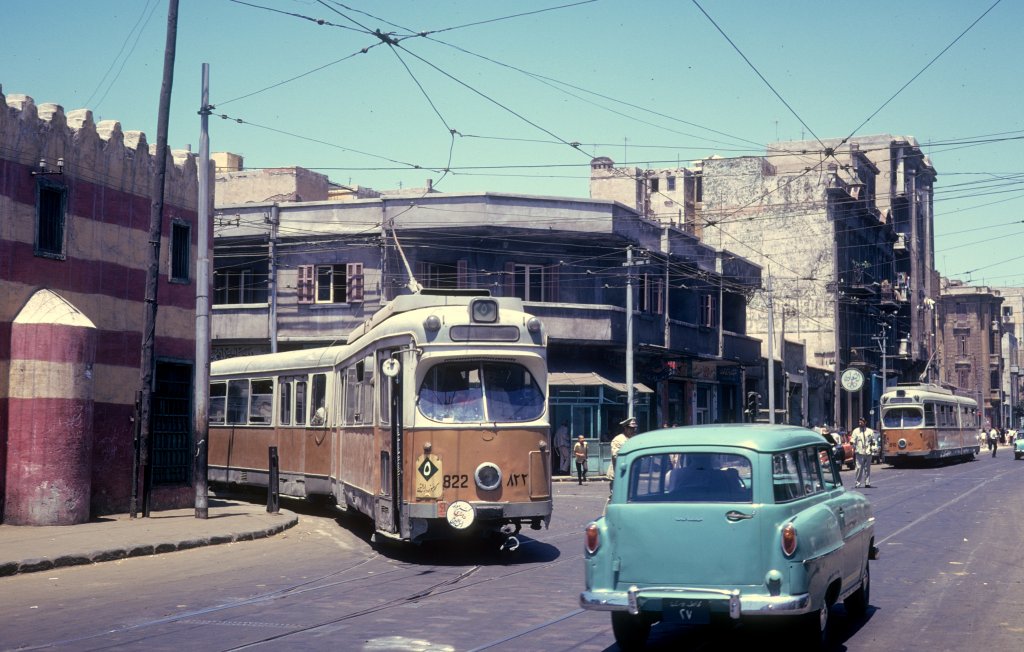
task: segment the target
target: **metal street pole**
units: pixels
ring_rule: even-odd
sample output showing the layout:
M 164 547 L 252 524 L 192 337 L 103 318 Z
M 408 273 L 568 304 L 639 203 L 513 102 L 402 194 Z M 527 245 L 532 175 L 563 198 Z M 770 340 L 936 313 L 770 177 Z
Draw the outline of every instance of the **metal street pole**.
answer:
M 767 360 L 768 404 L 768 414 L 769 424 L 775 424 L 775 390 L 774 381 L 775 377 L 774 370 L 774 303 L 772 293 L 772 278 L 769 266 L 768 271 L 767 287 L 768 319 L 767 325 L 768 329 Z
M 626 368 L 625 372 L 627 385 L 627 418 L 634 418 L 634 413 L 633 399 L 634 395 L 633 370 L 633 308 L 632 287 L 633 265 L 633 249 L 631 245 L 626 249 L 627 257 L 626 312 Z
M 195 490 L 195 518 L 208 519 L 208 424 L 210 341 L 210 263 L 208 254 L 210 222 L 210 171 L 208 121 L 211 110 L 209 104 L 209 64 L 203 63 L 202 68 L 201 108 L 201 131 L 199 141 L 198 180 L 198 247 L 196 269 L 196 317 L 195 352 L 194 418 L 193 429 L 195 445 L 195 454 L 193 458 L 193 482 Z

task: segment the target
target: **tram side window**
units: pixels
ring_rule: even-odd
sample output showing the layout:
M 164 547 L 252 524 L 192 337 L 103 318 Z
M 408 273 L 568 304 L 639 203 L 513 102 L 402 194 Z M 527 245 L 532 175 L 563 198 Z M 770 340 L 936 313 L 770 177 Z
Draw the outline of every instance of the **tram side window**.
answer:
M 227 387 L 225 382 L 215 382 L 210 384 L 210 397 L 208 409 L 208 419 L 210 424 L 224 424 L 226 415 L 226 397 Z
M 935 427 L 936 425 L 935 404 L 931 403 L 924 403 L 924 425 L 927 427 Z
M 272 379 L 253 379 L 251 382 L 250 391 L 251 395 L 249 409 L 249 417 L 248 422 L 251 424 L 261 425 L 265 424 L 269 425 L 271 422 L 273 407 L 273 383 Z
M 310 405 L 311 409 L 310 426 L 324 426 L 327 420 L 326 403 L 326 374 L 321 373 L 312 375 L 312 393 Z
M 360 391 L 355 367 L 350 367 L 345 372 L 345 413 L 344 424 L 351 425 L 361 422 L 361 415 L 357 414 L 361 402 L 357 400 Z
M 249 396 L 249 379 L 242 380 L 233 380 L 228 382 L 227 409 L 227 424 L 247 424 Z
M 372 357 L 368 357 L 364 362 L 362 383 L 363 383 L 362 395 L 363 399 L 362 411 L 363 423 L 372 424 L 373 420 L 374 396 L 373 390 L 374 386 L 374 366 Z
M 306 422 L 306 414 L 308 398 L 308 383 L 304 378 L 295 380 L 295 408 L 294 413 L 296 425 L 304 425 Z
M 391 411 L 392 383 L 390 379 L 382 374 L 379 390 L 379 421 L 382 425 L 386 425 L 390 423 Z M 393 351 L 389 350 L 379 352 L 378 365 L 379 369 L 387 359 L 391 359 Z
M 291 416 L 292 398 L 291 394 L 292 384 L 283 379 L 279 379 L 280 398 L 279 401 L 279 415 L 278 420 L 280 425 L 291 425 Z

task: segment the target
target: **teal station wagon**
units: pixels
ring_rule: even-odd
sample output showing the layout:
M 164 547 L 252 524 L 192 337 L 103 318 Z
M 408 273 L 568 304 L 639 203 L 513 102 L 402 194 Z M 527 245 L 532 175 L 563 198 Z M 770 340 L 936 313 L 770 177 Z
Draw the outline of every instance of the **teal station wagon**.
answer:
M 858 618 L 867 614 L 870 586 L 869 560 L 877 557 L 871 504 L 861 493 L 844 490 L 831 448 L 819 434 L 798 427 L 752 424 L 674 428 L 636 435 L 622 447 L 615 463 L 612 493 L 604 515 L 587 526 L 585 537 L 585 589 L 580 596 L 581 607 L 610 612 L 615 639 L 624 650 L 643 646 L 652 624 L 659 621 L 698 625 L 785 618 L 815 647 L 826 641 L 831 606 L 842 600 L 848 612 Z
M 1024 458 L 1024 431 L 1021 431 L 1021 434 L 1018 435 L 1014 442 L 1014 456 L 1015 460 L 1020 460 L 1018 459 Z

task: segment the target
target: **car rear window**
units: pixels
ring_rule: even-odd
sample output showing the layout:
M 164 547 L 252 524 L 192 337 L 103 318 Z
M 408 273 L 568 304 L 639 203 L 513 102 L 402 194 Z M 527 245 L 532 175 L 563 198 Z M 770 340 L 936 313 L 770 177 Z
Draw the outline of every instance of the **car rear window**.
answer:
M 752 502 L 752 467 L 749 459 L 739 454 L 706 453 L 665 453 L 641 456 L 635 460 L 630 467 L 628 501 L 635 502 Z

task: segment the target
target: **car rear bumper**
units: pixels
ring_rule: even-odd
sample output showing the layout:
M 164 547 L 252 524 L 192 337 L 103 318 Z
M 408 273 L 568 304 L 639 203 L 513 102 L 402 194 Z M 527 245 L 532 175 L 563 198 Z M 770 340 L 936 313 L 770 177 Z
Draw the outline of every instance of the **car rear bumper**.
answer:
M 641 588 L 634 586 L 627 591 L 603 590 L 584 591 L 580 595 L 580 604 L 584 609 L 603 611 L 626 611 L 635 615 L 645 610 L 645 606 L 655 601 L 652 606 L 657 610 L 662 599 L 708 600 L 715 612 L 727 612 L 732 619 L 749 616 L 794 615 L 808 613 L 811 609 L 810 594 L 789 595 L 743 594 L 737 589 L 731 590 L 685 587 L 649 587 Z

